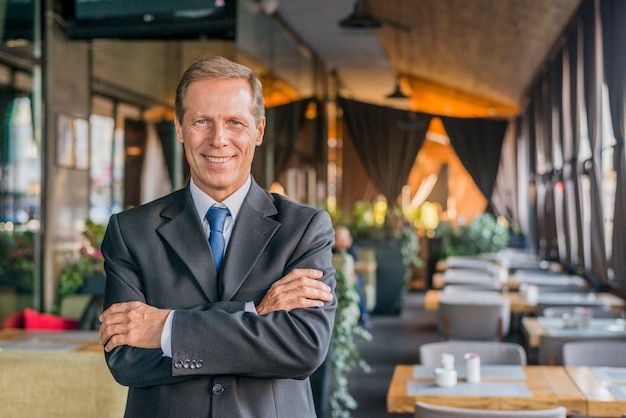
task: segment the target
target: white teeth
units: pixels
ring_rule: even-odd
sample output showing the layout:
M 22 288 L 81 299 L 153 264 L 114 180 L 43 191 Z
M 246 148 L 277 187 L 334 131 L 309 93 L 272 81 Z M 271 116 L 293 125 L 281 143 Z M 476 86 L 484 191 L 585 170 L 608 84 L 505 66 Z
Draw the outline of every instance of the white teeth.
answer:
M 209 162 L 222 163 L 226 162 L 230 160 L 230 157 L 210 157 L 208 156 L 206 157 Z

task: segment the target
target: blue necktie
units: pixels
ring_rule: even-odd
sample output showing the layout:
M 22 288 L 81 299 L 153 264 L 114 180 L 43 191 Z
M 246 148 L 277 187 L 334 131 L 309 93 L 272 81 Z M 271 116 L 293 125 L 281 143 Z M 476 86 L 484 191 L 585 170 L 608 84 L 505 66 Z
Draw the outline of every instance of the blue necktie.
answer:
M 223 232 L 225 220 L 229 213 L 227 208 L 212 206 L 207 212 L 206 217 L 210 226 L 210 234 L 209 241 L 217 272 L 219 273 L 224 254 L 225 246 L 225 242 Z

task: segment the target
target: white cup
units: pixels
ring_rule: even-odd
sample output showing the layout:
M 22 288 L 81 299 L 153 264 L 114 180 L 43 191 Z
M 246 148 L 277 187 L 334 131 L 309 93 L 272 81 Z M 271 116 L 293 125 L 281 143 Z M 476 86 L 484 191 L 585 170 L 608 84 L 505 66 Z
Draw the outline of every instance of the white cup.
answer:
M 457 370 L 453 369 L 435 368 L 435 382 L 437 386 L 444 387 L 452 387 L 456 385 L 457 381 Z

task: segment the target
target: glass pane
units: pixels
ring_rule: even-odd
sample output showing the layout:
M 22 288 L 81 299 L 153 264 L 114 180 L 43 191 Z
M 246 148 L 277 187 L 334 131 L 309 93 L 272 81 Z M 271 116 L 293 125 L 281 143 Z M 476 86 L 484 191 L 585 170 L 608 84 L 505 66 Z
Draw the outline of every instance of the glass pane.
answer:
M 41 175 L 41 152 L 33 134 L 33 124 L 30 97 L 18 97 L 9 102 L 7 110 L 9 128 L 2 149 L 0 180 L 0 317 L 0 324 L 11 314 L 26 307 L 32 307 L 34 302 L 35 278 L 37 274 L 35 248 L 40 228 L 39 216 L 40 210 Z
M 90 116 L 91 136 L 91 146 L 90 179 L 91 184 L 90 193 L 90 209 L 89 216 L 92 221 L 99 224 L 106 224 L 113 211 L 113 160 L 112 156 L 113 152 L 114 128 L 115 123 L 114 118 L 97 115 Z

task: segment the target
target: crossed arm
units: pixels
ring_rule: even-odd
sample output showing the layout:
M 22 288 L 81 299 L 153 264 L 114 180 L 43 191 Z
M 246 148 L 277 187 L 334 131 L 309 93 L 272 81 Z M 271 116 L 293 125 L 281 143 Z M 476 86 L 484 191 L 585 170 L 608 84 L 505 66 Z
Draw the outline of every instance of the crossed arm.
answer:
M 161 348 L 161 336 L 166 319 L 171 309 L 160 309 L 138 301 L 112 304 L 100 317 L 101 324 L 99 332 L 99 340 L 107 352 L 121 345 L 126 345 L 141 348 Z M 312 269 L 294 269 L 272 285 L 256 309 L 258 315 L 265 315 L 275 311 L 283 310 L 288 312 L 297 308 L 323 307 L 324 303 L 332 301 L 333 295 L 330 287 L 319 280 L 323 275 L 321 271 Z

